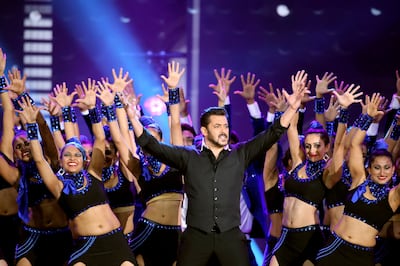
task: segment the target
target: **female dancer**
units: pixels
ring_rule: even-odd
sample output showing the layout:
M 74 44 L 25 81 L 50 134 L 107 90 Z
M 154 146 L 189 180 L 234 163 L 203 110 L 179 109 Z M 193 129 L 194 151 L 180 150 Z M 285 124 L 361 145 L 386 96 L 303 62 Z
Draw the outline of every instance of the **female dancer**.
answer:
M 379 232 L 400 205 L 400 188 L 398 185 L 390 190 L 389 185 L 395 170 L 392 155 L 387 150 L 379 149 L 372 152 L 369 158 L 367 167 L 365 167 L 364 160 L 362 156 L 361 145 L 365 137 L 366 132 L 374 117 L 383 111 L 378 111 L 378 107 L 381 100 L 379 93 L 374 93 L 371 98 L 366 95 L 366 103 L 367 109 L 365 114 L 361 114 L 359 118 L 355 121 L 355 125 L 351 130 L 355 132 L 351 141 L 349 162 L 348 163 L 352 179 L 350 194 L 345 203 L 344 214 L 335 228 L 326 246 L 318 252 L 317 261 L 317 265 L 374 265 L 374 259 L 373 248 L 376 243 L 376 238 Z
M 318 250 L 323 242 L 323 237 L 320 231 L 318 209 L 320 209 L 325 193 L 326 187 L 331 187 L 338 181 L 338 175 L 335 175 L 342 166 L 343 156 L 337 156 L 334 150 L 333 155 L 334 159 L 327 164 L 328 158 L 326 158 L 330 147 L 330 141 L 327 132 L 321 128 L 311 128 L 305 133 L 304 146 L 306 157 L 305 161 L 301 161 L 300 143 L 297 128 L 296 117 L 292 122 L 288 130 L 288 135 L 289 145 L 292 161 L 292 169 L 285 180 L 285 197 L 282 223 L 283 227 L 281 236 L 273 251 L 270 265 L 282 265 L 301 264 L 307 260 L 313 261 Z M 353 85 L 345 94 L 341 95 L 335 94 L 338 99 L 342 99 L 351 102 L 358 101 L 354 99 L 362 94 L 357 92 L 359 88 Z
M 14 137 L 14 127 L 2 129 L 6 132 L 12 133 L 13 139 L 12 145 L 17 168 L 19 170 L 18 195 L 18 214 L 22 221 L 22 228 L 18 237 L 18 241 L 15 253 L 16 265 L 64 265 L 68 259 L 72 243 L 71 233 L 68 227 L 68 221 L 65 213 L 59 205 L 57 201 L 46 187 L 31 155 L 31 150 L 30 141 L 27 137 L 27 132 L 22 130 L 18 131 Z M 59 163 L 57 149 L 55 145 L 50 131 L 43 117 L 40 114 L 37 116 L 38 126 L 43 138 L 47 140 L 43 143 L 44 155 L 49 162 L 54 171 L 58 171 Z M 25 91 L 25 77 L 21 79 L 20 72 L 16 69 L 11 72 L 12 87 L 10 85 L 10 90 L 19 96 L 13 102 L 17 110 L 21 108 L 18 101 L 26 98 L 31 100 L 29 96 Z M 13 121 L 12 117 L 7 119 Z
M 84 99 L 77 100 L 88 106 L 95 138 L 92 157 L 87 169 L 84 169 L 85 151 L 78 141 L 67 142 L 61 151 L 61 170 L 55 174 L 45 159 L 38 138 L 36 119 L 39 110 L 23 97 L 20 102 L 23 110 L 19 112 L 25 119 L 32 150 L 32 155 L 43 180 L 45 184 L 64 210 L 68 217 L 71 230 L 75 239 L 73 250 L 68 263 L 70 265 L 136 265 L 135 259 L 124 237 L 118 220 L 112 211 L 107 198 L 101 178 L 101 174 L 104 162 L 104 142 L 105 138 L 100 116 L 95 108 L 96 100 L 95 84 L 89 82 L 87 92 Z M 73 130 L 74 117 L 69 105 L 62 106 L 65 130 Z
M 13 130 L 4 130 L 7 129 L 12 129 L 14 125 L 14 109 L 10 100 L 8 91 L 6 78 L 3 76 L 6 64 L 6 56 L 0 48 L 0 96 L 2 104 L 3 114 L 3 131 L 1 132 L 0 161 L 0 246 L 0 265 L 14 265 L 15 250 L 20 222 L 19 217 L 18 219 L 17 191 L 16 187 L 19 176 L 18 170 L 15 168 L 12 148 Z M 13 76 L 13 72 L 9 72 L 10 81 L 14 81 Z M 15 82 L 10 85 L 15 86 Z
M 181 232 L 180 220 L 181 214 L 181 207 L 183 199 L 183 187 L 182 174 L 178 171 L 158 161 L 158 160 L 142 151 L 139 146 L 139 154 L 142 167 L 142 173 L 138 181 L 141 189 L 140 196 L 146 207 L 135 229 L 132 248 L 140 265 L 147 265 L 168 266 L 173 265 L 177 258 L 178 244 Z M 162 76 L 169 89 L 165 92 L 169 93 L 169 106 L 171 114 L 171 139 L 173 144 L 183 145 L 182 132 L 180 127 L 179 114 L 179 88 L 176 87 L 185 69 L 179 70 L 179 63 L 172 62 L 168 64 L 168 78 Z M 159 126 L 150 117 L 142 117 L 141 121 L 144 127 L 156 138 L 162 142 L 162 132 Z

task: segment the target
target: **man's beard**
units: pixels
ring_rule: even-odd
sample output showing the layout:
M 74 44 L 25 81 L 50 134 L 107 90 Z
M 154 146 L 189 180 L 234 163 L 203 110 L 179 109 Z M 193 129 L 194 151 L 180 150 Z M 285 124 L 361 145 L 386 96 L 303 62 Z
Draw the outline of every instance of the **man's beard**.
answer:
M 221 148 L 226 146 L 228 143 L 228 142 L 227 140 L 225 144 L 221 144 L 219 141 L 218 143 L 218 139 L 222 136 L 224 136 L 228 141 L 228 138 L 226 134 L 220 134 L 217 139 L 217 140 L 216 140 L 209 138 L 208 137 L 208 142 L 209 142 L 214 146 Z

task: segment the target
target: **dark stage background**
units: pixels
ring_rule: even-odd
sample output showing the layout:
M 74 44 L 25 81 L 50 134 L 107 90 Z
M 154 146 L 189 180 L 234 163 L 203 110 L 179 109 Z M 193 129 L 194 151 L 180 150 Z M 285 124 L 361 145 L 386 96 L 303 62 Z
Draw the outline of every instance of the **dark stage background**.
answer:
M 16 65 L 28 74 L 28 86 L 37 99 L 47 94 L 54 85 L 66 81 L 71 90 L 75 84 L 90 77 L 97 79 L 111 75 L 111 69 L 122 67 L 129 72 L 134 81 L 136 92 L 144 95 L 142 102 L 146 114 L 153 115 L 166 131 L 166 115 L 162 106 L 153 96 L 162 92 L 160 74 L 166 74 L 166 63 L 172 59 L 177 60 L 186 67 L 187 71 L 183 82 L 196 129 L 198 129 L 198 117 L 203 109 L 218 102 L 207 84 L 215 82 L 213 68 L 229 67 L 238 78 L 230 91 L 241 89 L 239 74 L 254 73 L 261 79 L 261 85 L 267 87 L 270 81 L 277 88 L 290 88 L 290 75 L 301 69 L 306 69 L 315 86 L 315 76 L 332 71 L 338 76 L 338 80 L 361 85 L 364 92 L 379 91 L 390 98 L 395 90 L 395 70 L 400 68 L 400 30 L 400 1 L 277 1 L 247 0 L 231 1 L 191 0 L 187 1 L 171 0 L 156 1 L 144 0 L 71 0 L 67 1 L 37 0 L 2 1 L 0 11 L 0 45 L 7 54 L 8 66 Z M 252 131 L 245 103 L 238 95 L 230 94 L 233 110 L 233 127 L 242 139 L 250 138 Z M 50 50 L 28 49 L 28 43 L 52 44 Z M 291 13 L 284 17 L 277 15 L 278 4 L 286 4 Z M 310 103 L 306 123 L 312 119 Z M 353 106 L 355 115 L 360 110 L 359 106 Z M 259 103 L 263 111 L 267 110 L 265 104 Z M 32 58 L 32 54 L 39 55 L 39 59 Z M 44 72 L 33 71 L 35 67 Z

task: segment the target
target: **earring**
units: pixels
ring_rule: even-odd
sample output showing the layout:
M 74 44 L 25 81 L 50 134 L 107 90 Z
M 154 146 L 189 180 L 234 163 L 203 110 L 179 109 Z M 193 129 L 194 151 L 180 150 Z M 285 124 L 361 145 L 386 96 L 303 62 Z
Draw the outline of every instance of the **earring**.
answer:
M 65 170 L 62 168 L 60 168 L 57 173 L 58 175 L 63 176 L 65 174 Z
M 323 157 L 323 159 L 326 163 L 330 158 L 329 155 L 325 153 Z

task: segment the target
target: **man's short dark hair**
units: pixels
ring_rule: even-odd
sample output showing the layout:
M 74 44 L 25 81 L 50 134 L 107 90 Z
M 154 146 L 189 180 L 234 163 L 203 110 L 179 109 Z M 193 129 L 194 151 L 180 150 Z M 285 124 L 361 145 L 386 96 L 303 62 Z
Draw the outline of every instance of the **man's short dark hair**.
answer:
M 201 115 L 200 120 L 200 126 L 203 127 L 207 127 L 207 126 L 210 122 L 210 116 L 215 115 L 224 116 L 228 118 L 228 115 L 224 107 L 210 107 L 206 109 L 205 109 Z

